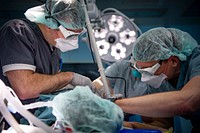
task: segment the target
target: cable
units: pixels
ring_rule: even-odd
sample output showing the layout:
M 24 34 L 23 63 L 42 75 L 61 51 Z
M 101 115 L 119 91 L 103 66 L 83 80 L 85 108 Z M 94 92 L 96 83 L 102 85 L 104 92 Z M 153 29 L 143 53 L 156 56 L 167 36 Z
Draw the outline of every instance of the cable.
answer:
M 108 76 L 106 75 L 107 78 L 120 79 L 122 79 L 124 82 L 124 91 L 125 99 L 127 97 L 126 90 L 127 90 L 126 87 L 126 79 L 122 77 L 114 77 Z
M 35 0 L 42 3 L 44 3 L 42 4 L 46 3 L 46 0 Z
M 127 97 L 126 90 L 126 82 L 125 78 L 119 77 L 113 77 L 105 75 L 108 79 L 109 78 L 122 79 L 124 82 L 124 93 L 125 97 Z M 87 33 L 88 39 L 89 43 L 88 41 L 90 49 L 90 51 L 92 56 L 93 62 L 97 65 L 95 61 L 94 58 L 94 57 L 91 46 L 90 39 L 90 37 Z M 98 67 L 99 66 L 97 66 L 97 67 Z

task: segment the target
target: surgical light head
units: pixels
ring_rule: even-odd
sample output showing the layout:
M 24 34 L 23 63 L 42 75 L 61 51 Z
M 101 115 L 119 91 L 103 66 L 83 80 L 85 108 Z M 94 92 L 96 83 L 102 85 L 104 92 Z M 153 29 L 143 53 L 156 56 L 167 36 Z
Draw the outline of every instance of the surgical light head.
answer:
M 176 56 L 182 61 L 186 60 L 188 56 L 190 56 L 193 50 L 198 44 L 194 38 L 193 38 L 187 33 L 177 29 L 172 28 L 168 28 L 158 27 L 160 28 L 155 28 L 148 31 L 144 33 L 136 40 L 132 54 L 135 61 L 140 61 L 144 62 L 156 60 L 163 60 L 167 59 L 171 56 Z
M 85 21 L 86 21 L 84 12 L 83 7 L 79 1 L 77 0 L 47 0 L 45 4 L 40 6 L 35 7 L 28 9 L 25 13 L 26 18 L 33 22 L 40 23 L 44 24 L 53 29 L 58 29 L 58 28 L 61 24 L 64 28 L 73 29 L 83 29 L 85 26 Z

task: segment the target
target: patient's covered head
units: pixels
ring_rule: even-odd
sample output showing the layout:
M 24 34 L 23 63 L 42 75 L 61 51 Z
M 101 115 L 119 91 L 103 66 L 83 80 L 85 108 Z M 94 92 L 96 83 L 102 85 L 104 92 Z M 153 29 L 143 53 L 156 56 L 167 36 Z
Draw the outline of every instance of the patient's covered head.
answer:
M 96 95 L 91 91 L 89 87 L 78 86 L 73 90 L 71 91 L 58 94 L 53 100 L 53 113 L 58 121 L 62 121 L 66 123 L 72 127 L 74 131 L 87 132 L 107 132 L 112 133 L 117 132 L 121 129 L 123 120 L 123 111 L 115 104 L 105 99 L 103 99 Z

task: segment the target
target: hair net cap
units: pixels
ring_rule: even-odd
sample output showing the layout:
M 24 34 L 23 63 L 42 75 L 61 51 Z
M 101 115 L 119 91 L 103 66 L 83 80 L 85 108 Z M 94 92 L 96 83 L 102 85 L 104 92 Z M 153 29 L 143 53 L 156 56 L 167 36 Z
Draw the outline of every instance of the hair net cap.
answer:
M 53 29 L 58 29 L 58 28 L 60 24 L 64 27 L 70 29 L 81 29 L 86 26 L 85 25 L 86 20 L 85 18 L 85 14 L 83 9 L 83 5 L 77 0 L 47 0 L 45 4 L 28 9 L 24 14 L 25 14 L 26 18 L 33 22 L 44 24 Z
M 103 99 L 96 95 L 91 91 L 89 87 L 77 86 L 74 90 L 67 92 L 62 93 L 57 95 L 53 100 L 53 109 L 52 113 L 56 116 L 56 119 L 60 121 L 64 121 L 70 125 L 72 126 L 75 131 L 86 132 L 94 132 L 92 131 L 100 132 L 104 132 L 115 133 L 119 131 L 121 129 L 123 120 L 123 111 L 115 104 L 107 100 Z
M 155 28 L 148 31 L 142 34 L 136 41 L 134 45 L 133 51 L 132 55 L 133 53 L 134 60 L 143 62 L 157 60 L 163 60 L 167 59 L 171 56 L 176 56 L 182 61 L 186 60 L 188 56 L 192 55 L 192 51 L 196 48 L 198 44 L 194 38 L 192 38 L 189 34 L 178 29 L 171 28 L 167 28 L 159 27 L 160 28 Z

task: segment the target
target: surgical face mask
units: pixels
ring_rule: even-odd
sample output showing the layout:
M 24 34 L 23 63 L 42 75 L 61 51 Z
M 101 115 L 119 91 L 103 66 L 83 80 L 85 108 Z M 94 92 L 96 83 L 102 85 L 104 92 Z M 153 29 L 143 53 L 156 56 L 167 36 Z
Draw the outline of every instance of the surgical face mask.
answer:
M 153 87 L 154 88 L 159 88 L 164 80 L 168 77 L 164 74 L 163 73 L 159 75 L 150 75 L 143 73 L 142 74 L 141 81 Z
M 59 38 L 55 39 L 56 43 L 55 47 L 59 48 L 62 52 L 64 52 L 76 49 L 78 48 L 78 37 L 80 33 L 76 33 L 68 30 L 66 29 L 61 25 L 60 24 L 59 28 L 61 32 L 65 38 Z
M 78 35 L 77 37 L 68 39 L 65 39 L 61 38 L 55 39 L 56 43 L 55 47 L 56 47 L 62 51 L 63 52 L 64 52 L 76 49 L 78 48 Z
M 151 67 L 142 69 L 139 69 L 136 65 L 136 63 L 134 63 L 134 65 L 135 69 L 139 71 L 141 74 L 141 81 L 153 87 L 154 88 L 159 88 L 164 80 L 168 77 L 164 74 L 163 73 L 159 75 L 154 75 L 157 70 L 159 69 L 160 65 L 161 64 L 157 63 Z

